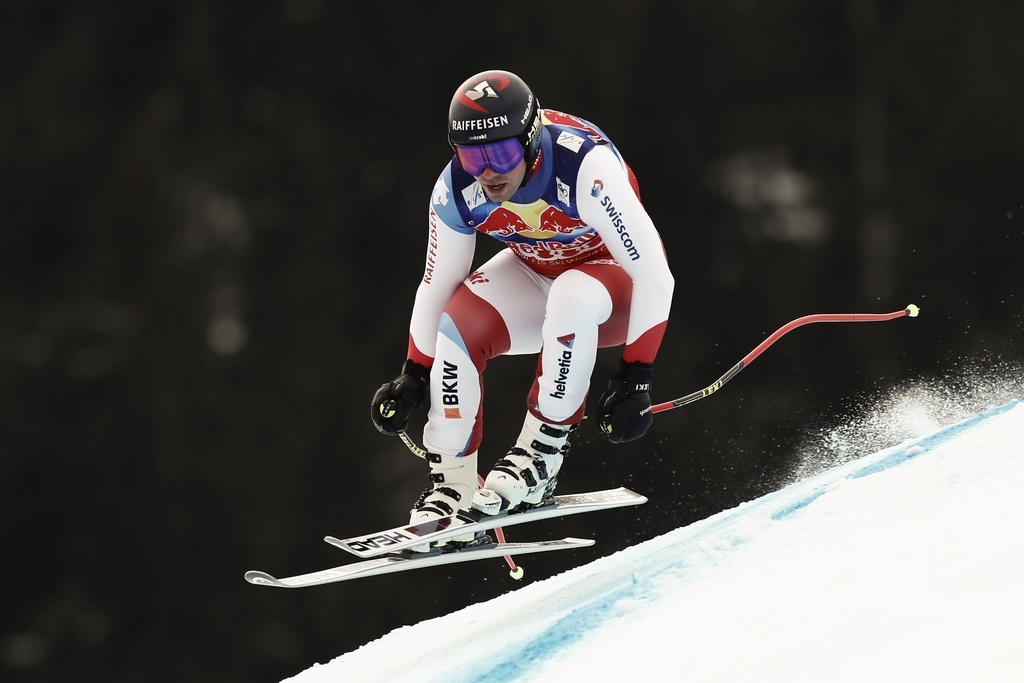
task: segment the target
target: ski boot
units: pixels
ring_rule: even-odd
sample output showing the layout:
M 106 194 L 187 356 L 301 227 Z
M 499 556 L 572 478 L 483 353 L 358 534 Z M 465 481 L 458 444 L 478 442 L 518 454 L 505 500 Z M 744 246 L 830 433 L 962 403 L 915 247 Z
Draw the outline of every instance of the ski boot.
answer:
M 487 476 L 483 486 L 473 496 L 472 507 L 484 514 L 493 515 L 500 512 L 543 505 L 552 500 L 558 474 L 565 456 L 569 449 L 568 437 L 575 430 L 577 425 L 556 425 L 545 422 L 528 412 L 521 432 L 516 444 L 503 459 L 499 460 Z
M 430 466 L 429 476 L 432 486 L 424 490 L 410 511 L 410 525 L 429 523 L 441 518 L 455 515 L 460 510 L 469 509 L 474 494 L 478 488 L 477 453 L 473 453 L 462 457 L 441 455 L 427 452 L 426 458 Z M 464 537 L 456 537 L 447 543 L 456 547 L 462 547 L 488 541 L 489 537 L 482 532 L 479 536 L 471 533 Z M 430 549 L 428 545 L 414 547 L 415 552 L 424 552 Z

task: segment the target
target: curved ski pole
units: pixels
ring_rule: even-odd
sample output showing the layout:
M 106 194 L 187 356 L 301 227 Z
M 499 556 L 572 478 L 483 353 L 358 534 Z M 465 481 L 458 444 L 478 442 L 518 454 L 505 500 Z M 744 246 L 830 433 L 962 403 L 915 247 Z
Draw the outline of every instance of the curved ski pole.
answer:
M 673 400 L 657 404 L 652 407 L 652 412 L 657 413 L 680 407 L 706 397 L 718 390 L 785 334 L 797 328 L 810 323 L 825 322 L 870 322 L 887 321 L 903 317 L 917 317 L 920 311 L 917 305 L 909 304 L 905 309 L 883 314 L 817 314 L 805 316 L 791 321 L 774 332 L 717 380 L 706 388 Z
M 411 452 L 422 459 L 426 459 L 427 451 L 417 444 L 407 433 L 403 431 L 398 434 L 406 446 Z M 520 580 L 523 575 L 523 570 L 521 566 L 518 566 L 511 556 L 503 556 L 510 569 L 510 575 L 513 579 Z M 500 527 L 494 527 L 495 537 L 498 543 L 505 543 L 504 530 Z M 477 476 L 479 485 L 483 486 L 484 480 L 478 472 Z

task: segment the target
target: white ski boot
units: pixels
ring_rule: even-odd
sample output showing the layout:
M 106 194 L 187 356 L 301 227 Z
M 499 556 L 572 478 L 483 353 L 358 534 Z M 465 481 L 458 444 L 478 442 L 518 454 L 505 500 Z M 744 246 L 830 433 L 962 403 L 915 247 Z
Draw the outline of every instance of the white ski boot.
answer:
M 516 443 L 504 458 L 498 461 L 488 475 L 482 488 L 474 494 L 471 507 L 485 514 L 493 515 L 520 505 L 531 506 L 539 505 L 552 495 L 556 484 L 556 479 L 565 455 L 569 449 L 568 438 L 577 425 L 556 425 L 544 422 L 528 412 L 521 432 Z
M 433 521 L 442 517 L 452 516 L 462 509 L 469 509 L 474 494 L 479 487 L 477 460 L 476 452 L 465 456 L 449 456 L 427 453 L 426 458 L 430 466 L 429 476 L 432 486 L 424 491 L 410 511 L 410 526 Z

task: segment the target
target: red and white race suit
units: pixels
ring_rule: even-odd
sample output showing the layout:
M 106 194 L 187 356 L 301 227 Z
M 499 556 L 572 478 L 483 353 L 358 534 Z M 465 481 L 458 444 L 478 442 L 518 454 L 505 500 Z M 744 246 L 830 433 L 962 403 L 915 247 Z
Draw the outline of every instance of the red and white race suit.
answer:
M 438 178 L 431 197 L 426 265 L 411 317 L 408 358 L 431 368 L 430 407 L 423 438 L 427 450 L 444 455 L 463 455 L 477 451 L 482 437 L 482 374 L 487 360 L 503 354 L 539 354 L 536 376 L 527 399 L 528 409 L 541 419 L 555 424 L 573 424 L 582 419 L 598 348 L 625 345 L 621 357 L 627 362 L 653 363 L 664 334 L 674 283 L 659 234 L 641 202 L 633 173 L 601 130 L 581 118 L 543 109 L 542 145 L 529 180 L 511 199 L 500 204 L 490 201 L 474 178 L 464 171 L 454 157 Z M 504 242 L 508 246 L 471 273 L 478 232 Z

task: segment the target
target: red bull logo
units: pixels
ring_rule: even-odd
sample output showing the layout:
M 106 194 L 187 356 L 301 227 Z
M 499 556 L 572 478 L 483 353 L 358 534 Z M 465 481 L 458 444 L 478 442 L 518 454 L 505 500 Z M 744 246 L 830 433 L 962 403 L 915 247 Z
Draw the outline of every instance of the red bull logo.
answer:
M 527 214 L 529 221 L 520 213 L 505 206 L 497 207 L 476 229 L 499 239 L 504 239 L 517 235 L 539 239 L 549 238 L 558 235 L 570 235 L 586 224 L 581 220 L 570 216 L 554 206 L 546 205 L 540 212 L 532 210 Z
M 499 207 L 490 213 L 486 219 L 477 226 L 477 230 L 500 239 L 509 237 L 532 229 L 518 214 L 503 207 Z

